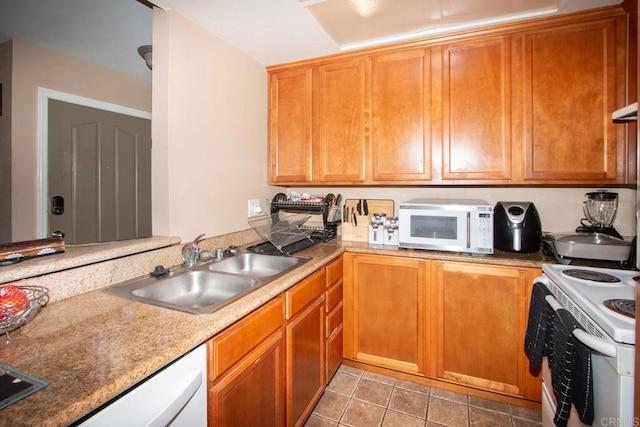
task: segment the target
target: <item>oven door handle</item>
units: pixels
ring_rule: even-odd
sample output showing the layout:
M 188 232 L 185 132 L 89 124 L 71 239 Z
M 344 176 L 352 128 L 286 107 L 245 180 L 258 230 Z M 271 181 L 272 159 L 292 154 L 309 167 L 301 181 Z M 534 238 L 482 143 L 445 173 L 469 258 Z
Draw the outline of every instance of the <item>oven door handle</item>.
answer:
M 578 340 L 588 347 L 610 357 L 616 357 L 617 353 L 616 347 L 612 344 L 600 338 L 594 336 L 579 328 L 575 328 L 572 333 Z M 562 307 L 552 295 L 548 295 L 544 298 L 550 306 L 556 311 Z

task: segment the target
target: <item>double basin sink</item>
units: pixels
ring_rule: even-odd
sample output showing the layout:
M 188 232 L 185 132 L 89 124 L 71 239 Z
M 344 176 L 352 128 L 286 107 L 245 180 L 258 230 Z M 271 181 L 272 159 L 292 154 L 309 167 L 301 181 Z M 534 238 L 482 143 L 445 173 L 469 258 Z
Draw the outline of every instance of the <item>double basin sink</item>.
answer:
M 131 300 L 176 310 L 194 314 L 209 314 L 231 303 L 302 265 L 311 259 L 306 257 L 279 256 L 250 253 L 243 253 L 217 261 L 208 261 L 189 268 L 181 268 L 160 276 L 149 275 L 127 281 L 104 289 L 104 292 Z

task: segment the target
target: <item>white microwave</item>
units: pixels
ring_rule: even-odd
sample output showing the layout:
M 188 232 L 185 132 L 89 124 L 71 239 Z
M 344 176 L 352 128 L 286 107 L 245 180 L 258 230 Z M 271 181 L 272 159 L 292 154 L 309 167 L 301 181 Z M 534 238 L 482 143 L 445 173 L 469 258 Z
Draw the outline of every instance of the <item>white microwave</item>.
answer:
M 493 206 L 483 200 L 475 199 L 437 199 L 417 198 L 399 204 L 399 247 L 406 248 L 436 250 L 484 254 L 493 254 Z

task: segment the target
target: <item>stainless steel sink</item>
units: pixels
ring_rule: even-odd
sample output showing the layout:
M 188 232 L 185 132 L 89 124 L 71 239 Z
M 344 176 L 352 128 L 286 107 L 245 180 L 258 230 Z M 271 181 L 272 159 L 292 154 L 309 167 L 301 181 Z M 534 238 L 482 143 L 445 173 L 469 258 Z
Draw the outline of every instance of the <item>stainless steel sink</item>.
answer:
M 247 253 L 214 262 L 206 262 L 190 268 L 182 268 L 161 277 L 145 276 L 105 288 L 104 292 L 131 300 L 185 312 L 195 314 L 206 314 L 211 313 L 261 287 L 310 260 L 310 258 L 294 257 L 285 257 Z
M 310 258 L 266 255 L 251 253 L 243 253 L 243 254 L 228 258 L 210 265 L 208 270 L 244 275 L 259 278 L 268 278 L 277 276 L 286 273 L 294 268 L 307 262 Z
M 236 300 L 261 284 L 257 279 L 250 277 L 229 275 L 203 270 L 185 270 L 171 275 L 157 278 L 147 276 L 107 288 L 103 291 L 108 293 L 136 301 L 164 307 L 195 314 L 203 314 L 210 313 Z

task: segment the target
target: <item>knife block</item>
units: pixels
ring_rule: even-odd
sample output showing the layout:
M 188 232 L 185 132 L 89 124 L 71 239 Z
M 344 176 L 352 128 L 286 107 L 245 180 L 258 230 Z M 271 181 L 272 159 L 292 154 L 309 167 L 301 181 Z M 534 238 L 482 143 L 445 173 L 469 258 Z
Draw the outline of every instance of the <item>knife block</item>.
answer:
M 369 235 L 369 217 L 365 215 L 356 215 L 357 226 L 352 222 L 343 222 L 341 228 L 342 226 L 342 240 L 367 242 Z
M 385 199 L 367 199 L 369 212 L 369 215 L 358 215 L 356 210 L 359 199 L 347 199 L 345 202 L 346 217 L 342 220 L 341 230 L 342 240 L 348 241 L 369 242 L 369 231 L 371 219 L 375 213 L 382 213 L 389 217 L 394 216 L 394 201 Z M 355 212 L 357 224 L 357 227 L 353 221 L 353 217 L 350 212 Z

